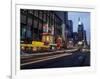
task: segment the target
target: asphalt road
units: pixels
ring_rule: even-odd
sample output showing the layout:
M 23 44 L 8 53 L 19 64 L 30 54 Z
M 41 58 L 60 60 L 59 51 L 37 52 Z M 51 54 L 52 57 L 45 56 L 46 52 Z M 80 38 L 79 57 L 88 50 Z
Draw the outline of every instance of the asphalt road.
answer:
M 72 55 L 60 57 L 58 58 L 48 60 L 40 62 L 30 64 L 21 66 L 21 69 L 35 69 L 48 68 L 55 68 L 68 67 L 79 67 L 90 66 L 90 53 L 88 52 L 74 52 Z

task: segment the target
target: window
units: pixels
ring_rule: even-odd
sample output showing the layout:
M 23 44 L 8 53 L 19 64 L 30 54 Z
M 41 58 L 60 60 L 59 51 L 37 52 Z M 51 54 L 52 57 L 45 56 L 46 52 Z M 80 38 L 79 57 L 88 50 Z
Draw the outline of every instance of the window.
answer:
M 26 24 L 26 16 L 22 14 L 21 15 L 21 19 L 20 17 L 21 21 L 20 19 L 21 23 Z
M 46 23 L 46 11 L 44 11 L 43 15 L 43 19 Z
M 38 19 L 34 17 L 34 23 L 33 27 L 36 28 L 38 28 Z
M 34 40 L 37 41 L 39 40 L 39 35 L 36 33 L 34 33 Z
M 33 15 L 33 10 L 28 10 L 28 13 Z
M 49 16 L 49 11 L 47 11 L 47 16 Z
M 38 17 L 38 10 L 35 10 L 34 12 L 34 16 Z
M 26 14 L 27 14 L 27 10 L 25 9 L 21 9 L 21 13 Z
M 50 24 L 50 28 L 53 24 L 53 18 L 52 20 L 53 17 L 51 11 L 50 13 L 49 20 Z
M 32 38 L 32 30 L 31 32 L 32 24 L 32 18 L 28 17 L 27 27 L 26 32 L 26 37 L 28 38 Z
M 32 38 L 32 33 L 31 28 L 27 26 L 26 35 L 27 38 Z
M 39 18 L 42 19 L 43 12 L 41 11 L 39 11 Z
M 21 39 L 25 39 L 26 30 L 26 26 L 21 24 Z
M 34 19 L 34 26 L 32 27 L 37 28 L 38 26 L 38 20 L 36 19 Z
M 50 20 L 48 15 L 47 18 L 48 27 L 50 27 Z
M 39 30 L 42 30 L 42 21 L 39 21 Z
M 32 18 L 28 17 L 28 23 L 27 21 L 28 26 L 32 26 Z

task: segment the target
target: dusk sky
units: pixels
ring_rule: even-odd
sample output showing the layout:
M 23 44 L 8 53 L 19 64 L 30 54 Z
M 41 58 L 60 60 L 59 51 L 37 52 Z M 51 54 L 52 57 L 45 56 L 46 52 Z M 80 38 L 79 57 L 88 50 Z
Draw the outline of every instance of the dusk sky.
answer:
M 84 30 L 86 30 L 87 41 L 89 44 L 90 40 L 90 13 L 88 12 L 68 12 L 68 19 L 73 21 L 73 32 L 77 32 L 78 24 L 78 19 L 80 16 L 80 19 L 84 26 Z

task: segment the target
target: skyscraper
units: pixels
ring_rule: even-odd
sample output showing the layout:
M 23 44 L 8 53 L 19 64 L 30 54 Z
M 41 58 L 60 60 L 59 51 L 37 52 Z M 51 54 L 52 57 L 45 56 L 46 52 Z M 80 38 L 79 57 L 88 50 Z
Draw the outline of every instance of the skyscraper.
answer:
M 73 41 L 74 45 L 76 45 L 78 41 L 78 33 L 77 32 L 73 32 Z
M 68 28 L 68 13 L 66 12 L 64 12 L 64 22 L 65 26 L 64 30 L 65 36 L 65 41 L 67 42 L 68 29 L 67 26 Z
M 62 21 L 62 36 L 65 41 L 67 38 L 67 32 L 68 20 L 68 12 L 66 11 L 56 11 L 55 13 L 57 14 Z M 60 30 L 61 30 L 61 29 L 60 28 Z
M 84 26 L 82 22 L 80 21 L 80 17 L 78 20 L 78 41 L 84 42 L 83 43 L 85 47 L 87 44 L 86 31 L 85 29 L 84 31 Z
M 73 38 L 73 24 L 72 20 L 68 20 L 68 38 L 71 39 Z
M 80 18 L 78 18 L 78 41 L 83 41 L 84 37 L 83 33 L 84 35 L 84 26 L 82 22 L 81 23 Z
M 84 30 L 84 40 L 83 38 L 84 42 L 84 45 L 88 46 L 87 45 L 87 39 L 86 34 L 86 30 Z

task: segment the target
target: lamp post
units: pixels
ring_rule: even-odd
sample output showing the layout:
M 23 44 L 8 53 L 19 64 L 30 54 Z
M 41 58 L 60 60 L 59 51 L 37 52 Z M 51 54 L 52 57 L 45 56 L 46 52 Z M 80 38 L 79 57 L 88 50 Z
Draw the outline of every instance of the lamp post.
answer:
M 83 41 L 79 41 L 78 44 L 78 51 L 80 51 L 81 53 L 83 46 Z

